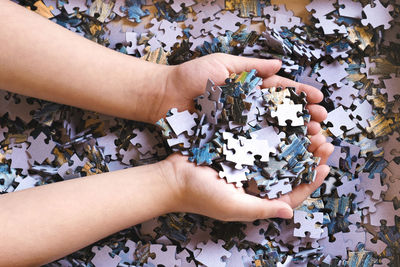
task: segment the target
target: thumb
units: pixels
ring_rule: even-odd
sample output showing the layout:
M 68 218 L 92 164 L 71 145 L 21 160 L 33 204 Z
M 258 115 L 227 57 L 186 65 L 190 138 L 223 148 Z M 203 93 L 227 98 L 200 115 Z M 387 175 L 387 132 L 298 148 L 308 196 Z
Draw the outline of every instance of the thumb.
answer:
M 269 77 L 277 73 L 280 69 L 282 64 L 280 60 L 274 59 L 267 60 L 267 59 L 252 58 L 240 56 L 236 56 L 227 54 L 217 54 L 220 56 L 223 63 L 230 72 L 239 73 L 243 71 L 249 71 L 252 69 L 256 69 L 257 73 L 260 77 L 265 78 Z
M 240 194 L 232 204 L 236 207 L 235 212 L 236 212 L 236 216 L 240 217 L 239 220 L 252 221 L 258 219 L 262 219 L 278 217 L 280 218 L 287 219 L 291 218 L 293 215 L 293 211 L 289 204 L 285 202 L 278 200 L 261 199 L 261 198 L 253 196 L 249 194 Z

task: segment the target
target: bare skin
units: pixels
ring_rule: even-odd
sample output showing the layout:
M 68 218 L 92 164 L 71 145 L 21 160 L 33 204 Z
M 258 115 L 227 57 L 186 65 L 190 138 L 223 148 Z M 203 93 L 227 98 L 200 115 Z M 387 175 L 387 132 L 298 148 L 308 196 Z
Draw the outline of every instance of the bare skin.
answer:
M 317 104 L 324 97 L 317 89 L 274 75 L 280 68 L 280 61 L 244 58 L 220 54 L 209 55 L 177 66 L 160 66 L 118 53 L 87 40 L 9 1 L 0 0 L 0 48 L 4 52 L 0 53 L 0 88 L 13 92 L 129 119 L 153 123 L 163 116 L 171 108 L 176 107 L 180 110 L 192 108 L 193 98 L 203 92 L 207 79 L 211 78 L 218 84 L 222 84 L 229 73 L 245 71 L 255 68 L 263 79 L 263 87 L 278 86 L 293 86 L 307 93 L 312 121 L 308 124 L 312 143 L 309 150 L 323 159 L 317 169 L 317 177 L 314 183 L 297 187 L 293 192 L 276 200 L 261 199 L 245 194 L 242 190 L 220 179 L 215 171 L 208 167 L 197 167 L 181 155 L 172 155 L 165 160 L 154 164 L 47 185 L 0 196 L 0 266 L 36 266 L 58 259 L 113 233 L 157 216 L 170 212 L 191 212 L 229 221 L 234 220 L 249 221 L 261 218 L 279 217 L 290 218 L 294 208 L 310 195 L 322 182 L 329 172 L 326 162 L 333 148 L 320 133 L 319 123 L 326 118 L 326 110 Z

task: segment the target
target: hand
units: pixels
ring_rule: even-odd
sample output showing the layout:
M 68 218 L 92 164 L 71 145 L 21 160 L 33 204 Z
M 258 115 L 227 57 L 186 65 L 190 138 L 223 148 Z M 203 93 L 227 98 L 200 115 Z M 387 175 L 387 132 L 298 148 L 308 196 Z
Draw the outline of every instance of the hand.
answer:
M 205 166 L 200 167 L 188 161 L 186 157 L 174 154 L 167 159 L 174 166 L 179 202 L 177 211 L 181 211 L 197 213 L 223 220 L 238 220 L 249 221 L 257 219 L 274 217 L 291 218 L 293 213 L 292 209 L 302 203 L 315 189 L 319 187 L 329 172 L 329 167 L 325 164 L 334 147 L 326 141 L 325 137 L 320 133 L 320 122 L 326 118 L 328 112 L 321 106 L 316 104 L 322 100 L 323 94 L 316 88 L 281 77 L 274 74 L 281 68 L 281 63 L 277 60 L 268 60 L 240 57 L 224 54 L 213 54 L 172 67 L 171 71 L 168 76 L 163 102 L 158 111 L 165 112 L 174 106 L 180 110 L 193 109 L 193 99 L 204 92 L 207 79 L 211 79 L 217 84 L 224 84 L 225 79 L 232 73 L 238 73 L 256 68 L 258 76 L 263 78 L 262 88 L 275 87 L 295 87 L 298 92 L 306 92 L 311 121 L 307 124 L 311 143 L 308 150 L 321 159 L 320 164 L 317 168 L 317 178 L 312 184 L 304 184 L 297 187 L 290 193 L 275 200 L 262 199 L 246 194 L 242 188 L 237 188 L 231 184 L 227 184 L 223 179 L 219 178 L 217 172 L 210 168 Z
M 168 182 L 169 187 L 173 188 L 175 199 L 172 211 L 177 212 L 189 212 L 203 215 L 225 221 L 253 221 L 257 219 L 263 219 L 277 217 L 288 219 L 293 216 L 293 209 L 299 205 L 313 192 L 320 186 L 329 171 L 328 165 L 321 165 L 317 167 L 317 175 L 315 181 L 310 184 L 303 184 L 297 187 L 291 192 L 276 199 L 271 200 L 267 199 L 263 199 L 246 193 L 243 188 L 239 188 L 219 177 L 217 172 L 213 169 L 207 166 L 197 166 L 193 163 L 188 161 L 188 158 L 176 153 L 167 158 L 165 161 L 169 162 L 168 166 L 172 166 L 175 174 L 168 176 L 175 178 Z M 330 149 L 320 149 L 314 154 L 321 157 L 322 161 L 326 162 Z
M 166 70 L 167 74 L 165 78 L 166 80 L 166 85 L 160 98 L 163 102 L 153 105 L 159 107 L 152 115 L 156 117 L 151 118 L 154 122 L 165 116 L 168 110 L 175 107 L 180 111 L 185 110 L 194 110 L 194 98 L 204 93 L 207 81 L 210 78 L 215 84 L 220 85 L 224 84 L 226 79 L 232 73 L 239 73 L 245 70 L 257 69 L 257 77 L 267 78 L 279 71 L 281 64 L 279 60 L 267 60 L 234 56 L 220 53 L 216 53 L 195 59 L 176 66 L 171 66 Z
M 162 93 L 157 103 L 152 103 L 151 107 L 157 107 L 152 109 L 151 121 L 155 122 L 164 117 L 168 110 L 172 108 L 178 108 L 179 111 L 188 110 L 194 111 L 194 98 L 204 93 L 206 84 L 208 79 L 213 80 L 215 84 L 222 85 L 231 73 L 239 73 L 243 71 L 257 70 L 257 76 L 263 78 L 262 88 L 274 87 L 295 87 L 298 93 L 304 91 L 307 95 L 308 104 L 307 108 L 310 112 L 312 118 L 308 126 L 308 134 L 314 135 L 320 132 L 320 122 L 326 118 L 327 114 L 326 110 L 321 106 L 315 104 L 323 100 L 323 95 L 317 88 L 303 84 L 275 75 L 281 67 L 281 62 L 278 60 L 270 60 L 242 57 L 219 53 L 209 55 L 195 59 L 176 66 L 170 66 L 164 70 L 166 75 L 164 77 L 166 86 L 162 89 Z

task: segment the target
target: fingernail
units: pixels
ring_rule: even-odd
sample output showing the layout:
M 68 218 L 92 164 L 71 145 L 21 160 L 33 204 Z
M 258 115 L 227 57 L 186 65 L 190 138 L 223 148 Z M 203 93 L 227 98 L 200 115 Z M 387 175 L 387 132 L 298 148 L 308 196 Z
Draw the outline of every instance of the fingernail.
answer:
M 283 209 L 278 210 L 276 217 L 278 217 L 284 219 L 289 219 L 293 217 L 293 211 L 290 209 L 285 208 Z

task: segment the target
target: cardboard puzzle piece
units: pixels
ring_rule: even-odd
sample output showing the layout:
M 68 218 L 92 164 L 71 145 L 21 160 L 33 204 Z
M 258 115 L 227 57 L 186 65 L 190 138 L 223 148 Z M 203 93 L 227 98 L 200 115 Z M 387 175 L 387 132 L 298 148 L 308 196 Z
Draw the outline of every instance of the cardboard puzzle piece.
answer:
M 381 202 L 380 200 L 376 200 L 372 198 L 372 194 L 369 193 L 365 193 L 365 197 L 364 200 L 357 206 L 361 209 L 365 209 L 363 211 L 363 215 L 365 215 L 369 213 L 375 213 L 376 211 L 376 205 Z
M 355 83 L 351 82 L 350 82 L 346 85 L 345 85 L 338 89 L 333 91 L 330 97 L 331 101 L 332 99 L 336 105 L 341 105 L 349 109 L 355 99 L 358 95 L 359 91 L 353 87 Z
M 195 233 L 190 233 L 188 237 L 189 241 L 186 245 L 186 248 L 190 250 L 191 251 L 195 252 L 198 244 L 202 243 L 206 243 L 210 240 L 210 236 L 211 228 L 208 228 L 208 227 L 204 229 L 200 228 L 195 231 Z M 197 254 L 194 255 L 197 255 L 201 251 L 197 250 Z
M 187 21 L 189 26 L 191 26 L 190 33 L 194 37 L 193 39 L 201 42 L 202 45 L 203 41 L 199 37 L 206 35 L 212 31 L 215 24 L 219 19 L 216 15 L 218 13 L 222 10 L 222 7 L 216 4 L 203 5 L 203 3 L 198 3 L 192 7 L 196 14 L 196 19 L 190 18 Z
M 301 115 L 303 111 L 303 108 L 301 104 L 290 104 L 290 100 L 286 98 L 283 100 L 283 104 L 277 105 L 277 110 L 271 112 L 271 116 L 277 118 L 278 120 L 278 124 L 281 126 L 287 126 L 287 121 L 290 121 L 290 125 L 293 127 L 294 126 L 299 126 L 304 125 L 304 120 L 302 116 Z
M 243 186 L 242 181 L 247 181 L 246 172 L 248 171 L 247 168 L 239 169 L 241 170 L 236 169 L 232 166 L 231 166 L 226 163 L 221 163 L 221 164 L 223 171 L 221 171 L 220 170 L 219 175 L 221 178 L 225 178 L 228 183 L 236 183 L 234 184 L 238 187 L 242 187 Z
M 317 28 L 322 28 L 323 31 L 325 35 L 345 34 L 347 34 L 347 30 L 345 26 L 343 25 L 338 25 L 335 18 L 320 17 L 319 20 L 320 22 L 315 24 Z
M 278 6 L 269 6 L 265 7 L 263 12 L 264 14 L 265 15 L 269 17 L 269 19 L 264 20 L 265 25 L 268 29 L 272 29 L 281 30 L 282 27 L 291 29 L 295 26 L 301 25 L 301 19 L 293 15 L 295 14 L 291 11 L 286 9 L 285 5 L 280 5 Z
M 320 238 L 322 233 L 323 233 L 323 229 L 321 227 L 323 220 L 323 213 L 319 212 L 315 212 L 310 215 L 308 212 L 300 210 L 295 210 L 294 213 L 294 222 L 300 226 L 294 229 L 294 236 L 301 237 L 306 237 L 306 234 L 309 233 L 309 237 L 312 238 Z
M 117 145 L 116 147 L 115 142 L 118 138 L 118 136 L 114 133 L 107 133 L 105 136 L 97 138 L 96 140 L 98 144 L 98 145 L 104 149 L 104 155 L 108 155 L 110 156 L 112 160 L 116 160 L 118 151 L 117 150 Z
M 253 166 L 254 162 L 254 158 L 247 154 L 247 153 L 244 149 L 240 149 L 240 143 L 238 142 L 234 145 L 232 145 L 232 143 L 237 141 L 230 141 L 232 147 L 236 147 L 234 146 L 237 145 L 237 149 L 228 149 L 227 145 L 223 144 L 223 153 L 226 157 L 226 160 L 235 163 L 235 168 L 239 170 L 244 168 L 243 165 Z
M 340 162 L 346 159 L 346 153 L 342 152 L 342 147 L 340 146 L 334 146 L 334 149 L 332 153 L 329 157 L 327 161 L 327 165 L 337 168 L 341 167 L 340 166 Z
M 395 181 L 400 179 L 400 164 L 396 164 L 396 162 L 392 161 L 388 163 L 388 164 L 384 170 L 383 172 L 384 172 L 386 176 L 385 179 L 386 181 L 395 182 Z
M 261 161 L 268 161 L 270 152 L 271 153 L 275 151 L 270 148 L 267 140 L 252 139 L 248 139 L 241 136 L 237 139 L 232 134 L 228 132 L 223 132 L 223 137 L 227 142 L 226 146 L 224 143 L 223 152 L 225 155 L 227 160 L 236 164 L 235 167 L 237 169 L 242 169 L 244 165 L 254 165 L 255 158 L 253 157 L 256 155 L 261 156 Z
M 128 249 L 121 250 L 119 254 L 118 255 L 121 259 L 120 263 L 127 264 L 133 264 L 134 260 L 135 260 L 134 255 L 135 249 L 136 251 L 137 244 L 131 240 L 127 240 L 124 246 Z
M 335 9 L 334 5 L 336 1 L 334 0 L 313 0 L 311 3 L 306 6 L 306 8 L 311 14 L 312 10 L 314 12 L 313 15 L 315 18 L 319 19 L 332 12 L 336 10 Z
M 388 182 L 386 182 L 388 189 L 385 193 L 384 201 L 393 201 L 396 197 L 398 201 L 399 199 L 400 201 L 400 180 L 398 179 L 393 182 L 390 182 L 390 179 L 387 179 Z
M 133 55 L 138 51 L 140 55 L 144 55 L 145 44 L 139 44 L 139 36 L 137 32 L 129 32 L 129 31 L 125 33 L 125 39 L 128 44 L 126 47 L 127 54 Z
M 278 153 L 277 152 L 277 149 L 284 138 L 285 138 L 286 134 L 283 132 L 278 133 L 278 131 L 272 126 L 268 126 L 262 128 L 258 130 L 252 131 L 250 134 L 251 138 L 253 139 L 268 140 L 268 144 L 271 149 L 275 148 L 275 151 L 270 152 L 274 154 Z
M 25 123 L 29 123 L 33 118 L 31 113 L 35 110 L 39 109 L 40 105 L 36 101 L 30 104 L 27 100 L 27 97 L 18 95 L 13 96 L 12 94 L 8 94 L 7 91 L 0 90 L 0 99 L 1 107 L 0 114 L 3 115 L 8 112 L 8 118 L 13 121 L 16 121 L 18 117 L 21 120 Z
M 181 261 L 180 259 L 176 259 L 176 246 L 170 245 L 172 246 L 165 246 L 166 251 L 162 250 L 163 246 L 164 245 L 156 244 L 151 244 L 150 247 L 150 255 L 153 254 L 154 258 L 150 256 L 148 259 L 148 263 L 157 266 L 158 264 L 162 264 L 167 266 L 176 267 L 181 266 Z
M 199 148 L 198 147 L 194 147 L 190 149 L 190 153 L 193 155 L 188 159 L 193 162 L 194 162 L 198 165 L 204 165 L 202 164 L 211 165 L 212 161 L 220 157 L 219 153 L 216 151 L 215 147 L 213 147 L 211 143 L 206 143 L 205 145 Z M 233 178 L 231 178 L 235 180 L 237 179 Z
M 156 233 L 154 230 L 162 225 L 158 219 L 159 218 L 153 218 L 151 219 L 146 221 L 140 224 L 140 233 L 142 237 L 149 236 L 153 238 L 155 238 L 157 234 Z
M 164 34 L 158 34 L 157 36 L 157 40 L 158 40 L 165 45 L 164 49 L 168 51 L 169 50 L 179 41 L 178 37 L 183 37 L 183 32 L 181 28 L 177 23 L 178 22 L 172 22 L 172 23 L 167 20 L 163 20 L 161 24 L 160 25 L 160 30 L 162 30 Z
M 332 193 L 333 189 L 337 188 L 336 187 L 334 184 L 336 183 L 336 178 L 332 177 L 327 176 L 329 177 L 325 179 L 322 186 L 323 186 L 324 190 L 324 194 L 326 195 L 330 195 Z
M 56 145 L 57 144 L 50 139 L 48 142 L 44 141 L 48 138 L 47 137 L 42 131 L 36 138 L 30 137 L 29 136 L 28 141 L 30 144 L 29 148 L 27 150 L 31 157 L 29 161 L 32 165 L 35 161 L 40 164 L 42 164 L 47 158 L 51 163 L 55 158 L 55 157 L 52 153 L 52 152 Z
M 71 166 L 68 161 L 61 165 L 57 172 L 63 179 L 73 178 L 77 177 L 74 175 L 77 168 L 80 167 L 84 167 L 86 163 L 90 162 L 89 161 L 86 157 L 81 160 L 76 153 L 70 158 L 71 163 L 72 162 Z
M 16 172 L 15 170 L 11 170 L 11 172 L 6 172 L 4 171 L 0 172 L 0 193 L 9 192 L 8 190 L 13 191 L 14 188 L 10 185 L 12 185 L 14 181 L 18 179 L 18 176 L 16 176 Z M 3 164 L 2 168 L 6 167 Z
M 346 196 L 347 196 L 350 194 L 355 194 L 356 196 L 358 190 L 357 189 L 360 184 L 360 179 L 348 180 L 350 179 L 346 176 L 343 176 L 340 181 L 343 184 L 337 187 L 337 192 L 339 197 Z
M 102 247 L 94 246 L 91 251 L 95 254 L 95 255 L 91 261 L 96 267 L 117 267 L 121 259 L 118 255 L 111 256 L 112 250 L 110 247 L 106 246 Z
M 191 257 L 190 256 L 189 252 L 185 249 L 180 252 L 181 253 L 176 254 L 176 258 L 181 261 L 181 267 L 196 267 L 194 260 L 187 260 Z
M 212 35 L 216 37 L 220 34 L 225 34 L 226 30 L 227 31 L 235 32 L 238 28 L 239 27 L 235 25 L 238 24 L 245 24 L 249 25 L 249 21 L 247 19 L 238 17 L 238 11 L 233 12 L 227 11 L 223 13 L 221 12 L 216 14 L 216 18 L 218 18 L 218 20 L 216 20 L 214 24 L 214 28 L 211 32 Z
M 356 109 L 351 112 L 351 116 L 354 118 L 353 121 L 361 125 L 362 128 L 365 128 L 369 126 L 368 119 L 372 117 L 373 115 L 373 108 L 372 106 L 367 100 L 361 101 L 357 99 L 352 104 L 356 105 Z
M 279 160 L 285 159 L 288 163 L 288 165 L 291 169 L 292 172 L 298 172 L 304 170 L 306 164 L 301 160 L 306 160 L 310 154 L 307 150 L 308 145 L 310 144 L 310 140 L 306 137 L 300 138 L 293 134 L 293 135 L 289 136 L 287 145 L 284 140 L 279 146 L 279 150 L 282 152 L 278 156 Z
M 369 79 L 373 80 L 374 84 L 379 84 L 380 82 L 379 78 L 383 75 L 375 74 L 374 70 L 376 69 L 376 63 L 373 61 L 371 61 L 370 57 L 364 57 L 364 59 L 365 67 L 360 67 L 360 72 L 366 75 L 368 79 Z
M 333 62 L 334 63 L 329 64 L 324 61 L 321 65 L 322 67 L 319 71 L 318 69 L 318 74 L 321 76 L 316 79 L 320 82 L 324 81 L 328 86 L 335 85 L 338 87 L 341 87 L 345 85 L 345 84 L 341 82 L 349 75 L 345 68 L 349 67 L 347 63 L 342 64 L 337 61 Z M 333 76 L 332 73 L 336 73 Z
M 28 174 L 28 170 L 30 167 L 30 158 L 27 152 L 28 144 L 24 142 L 20 144 L 12 146 L 12 150 L 11 154 L 6 154 L 6 159 L 11 159 L 11 163 L 10 167 L 13 169 L 22 169 L 22 173 L 23 175 L 27 175 Z
M 351 0 L 338 0 L 339 10 L 338 8 L 339 14 L 340 16 L 349 17 L 357 19 L 361 19 L 362 17 L 362 5 L 360 2 L 356 2 Z
M 244 261 L 247 257 L 248 260 L 250 258 L 246 250 L 244 249 L 239 250 L 236 246 L 233 246 L 229 251 L 230 254 L 231 252 L 231 256 L 226 260 L 226 266 L 235 267 L 240 267 L 247 266 Z
M 269 199 L 274 199 L 280 197 L 281 194 L 286 194 L 292 191 L 292 186 L 288 178 L 284 178 L 284 179 L 279 180 L 275 183 L 270 185 L 267 194 Z
M 372 266 L 377 267 L 387 267 L 391 266 L 388 264 L 390 264 L 390 260 L 386 258 L 382 259 L 381 258 L 381 263 L 376 263 Z M 369 250 L 373 249 L 371 248 L 371 246 Z M 381 245 L 378 246 L 381 247 Z
M 372 198 L 375 200 L 380 200 L 381 198 L 381 194 L 387 191 L 388 190 L 388 186 L 386 185 L 382 185 L 381 176 L 379 173 L 375 173 L 373 179 L 369 178 L 370 174 L 366 173 L 362 172 L 364 173 L 359 174 L 360 182 L 359 187 L 363 189 L 366 192 L 370 191 L 371 193 L 372 191 Z
M 14 192 L 31 188 L 35 186 L 41 182 L 42 179 L 43 178 L 37 175 L 33 175 L 31 176 L 29 175 L 25 177 L 19 176 L 17 176 L 15 180 L 18 184 L 18 186 L 16 186 L 13 192 Z
M 394 133 L 390 135 L 387 140 L 380 143 L 377 146 L 383 149 L 384 153 L 384 157 L 386 161 L 390 162 L 396 157 L 400 156 L 400 148 L 398 144 L 400 139 L 400 134 L 397 132 L 392 132 Z
M 335 136 L 337 137 L 341 136 L 344 132 L 353 129 L 356 125 L 349 117 L 350 113 L 348 111 L 344 110 L 342 106 L 340 106 L 340 107 L 333 110 L 334 111 L 329 112 L 327 118 L 324 122 L 325 123 L 331 123 L 332 126 L 328 126 L 329 131 Z
M 394 226 L 395 224 L 395 216 L 400 217 L 400 209 L 395 209 L 392 202 L 390 202 L 385 201 L 377 204 L 376 205 L 376 212 L 370 214 L 370 221 L 371 225 L 377 226 L 381 226 L 381 221 L 385 221 L 387 227 L 388 226 Z
M 124 5 L 119 5 L 118 8 L 117 12 L 121 12 L 130 20 L 134 22 L 139 23 L 141 22 L 141 18 L 150 14 L 149 10 L 143 10 L 142 8 L 143 0 L 133 0 L 131 1 L 124 1 Z M 118 3 L 118 1 L 115 2 Z
M 79 1 L 81 0 L 69 0 L 63 4 L 63 6 L 67 12 L 69 14 L 70 14 L 74 13 L 77 8 L 80 12 L 86 11 L 88 8 L 85 2 Z
M 339 257 L 346 258 L 347 254 L 347 248 L 345 241 L 343 237 L 343 232 L 339 232 L 334 234 L 334 241 L 330 241 L 330 238 L 327 236 L 322 236 L 322 238 L 321 239 L 317 241 L 322 248 L 323 248 L 324 252 L 332 257 Z
M 194 120 L 198 118 L 198 116 L 196 113 L 190 114 L 191 113 L 187 110 L 180 112 L 175 108 L 170 111 L 172 115 L 167 117 L 166 119 L 170 126 L 173 130 L 176 135 L 178 136 L 184 132 L 188 132 L 186 133 L 191 137 L 194 133 L 193 129 L 196 125 L 196 121 Z
M 391 11 L 393 11 L 393 6 L 389 4 L 387 7 L 384 7 L 380 1 L 381 0 L 376 0 L 378 1 L 374 1 L 374 7 L 370 4 L 366 5 L 363 9 L 363 11 L 366 16 L 366 18 L 361 20 L 361 23 L 365 26 L 370 25 L 374 28 L 381 26 L 385 29 L 389 29 L 391 26 L 390 21 L 394 19 L 392 17 L 390 14 Z
M 222 267 L 226 265 L 223 261 L 225 259 L 230 257 L 231 253 L 223 248 L 224 241 L 218 239 L 218 243 L 214 243 L 213 241 L 209 240 L 206 244 L 202 243 L 200 243 L 196 246 L 200 249 L 201 249 L 200 253 L 196 256 L 196 260 L 200 262 L 206 266 L 209 266 Z
M 362 228 L 359 229 L 356 225 L 349 225 L 349 232 L 343 232 L 343 238 L 346 244 L 346 247 L 351 250 L 353 251 L 356 250 L 359 243 L 365 244 L 366 238 L 366 233 L 364 229 Z
M 400 81 L 400 77 L 396 77 L 396 75 L 395 74 L 391 74 L 390 79 L 384 79 L 383 81 L 385 85 L 385 89 L 382 89 L 382 92 L 387 95 L 388 101 L 391 102 L 395 100 L 395 96 L 400 96 L 400 86 L 399 88 Z
M 145 128 L 145 129 L 141 131 L 138 129 L 134 129 L 133 132 L 136 136 L 129 141 L 133 144 L 133 145 L 137 147 L 137 148 L 141 154 L 145 154 L 149 153 L 153 154 L 157 152 L 156 148 L 155 148 L 159 143 L 154 133 L 150 132 L 148 128 Z
M 120 148 L 119 153 L 122 157 L 122 158 L 121 162 L 127 165 L 131 165 L 131 160 L 137 161 L 138 160 L 141 158 L 141 155 L 137 148 L 131 144 L 130 143 L 127 149 L 128 150 L 122 149 L 121 150 Z
M 219 86 L 215 86 L 214 82 L 209 79 L 206 86 L 206 90 L 203 95 L 201 95 L 195 99 L 196 104 L 200 106 L 200 110 L 197 112 L 200 118 L 205 113 L 207 120 L 207 122 L 211 124 L 217 124 L 217 120 L 219 119 L 220 115 L 220 111 L 223 105 L 220 101 L 220 99 L 222 92 L 221 88 Z
M 381 255 L 382 252 L 386 249 L 387 245 L 383 242 L 380 240 L 376 238 L 371 234 L 367 232 L 366 231 L 366 235 L 365 239 L 366 239 L 365 245 L 365 249 L 368 250 L 373 251 L 377 253 L 377 255 Z M 374 266 L 376 266 L 375 264 Z
M 256 244 L 263 244 L 267 242 L 265 234 L 270 224 L 268 221 L 262 220 L 261 220 L 258 225 L 253 224 L 255 223 L 250 222 L 246 223 L 246 229 L 244 230 L 245 236 L 245 240 L 252 242 Z
M 180 12 L 182 10 L 182 6 L 188 7 L 192 6 L 196 4 L 196 2 L 192 0 L 188 1 L 184 0 L 174 0 L 173 3 L 172 5 L 171 3 L 171 8 L 176 12 Z

